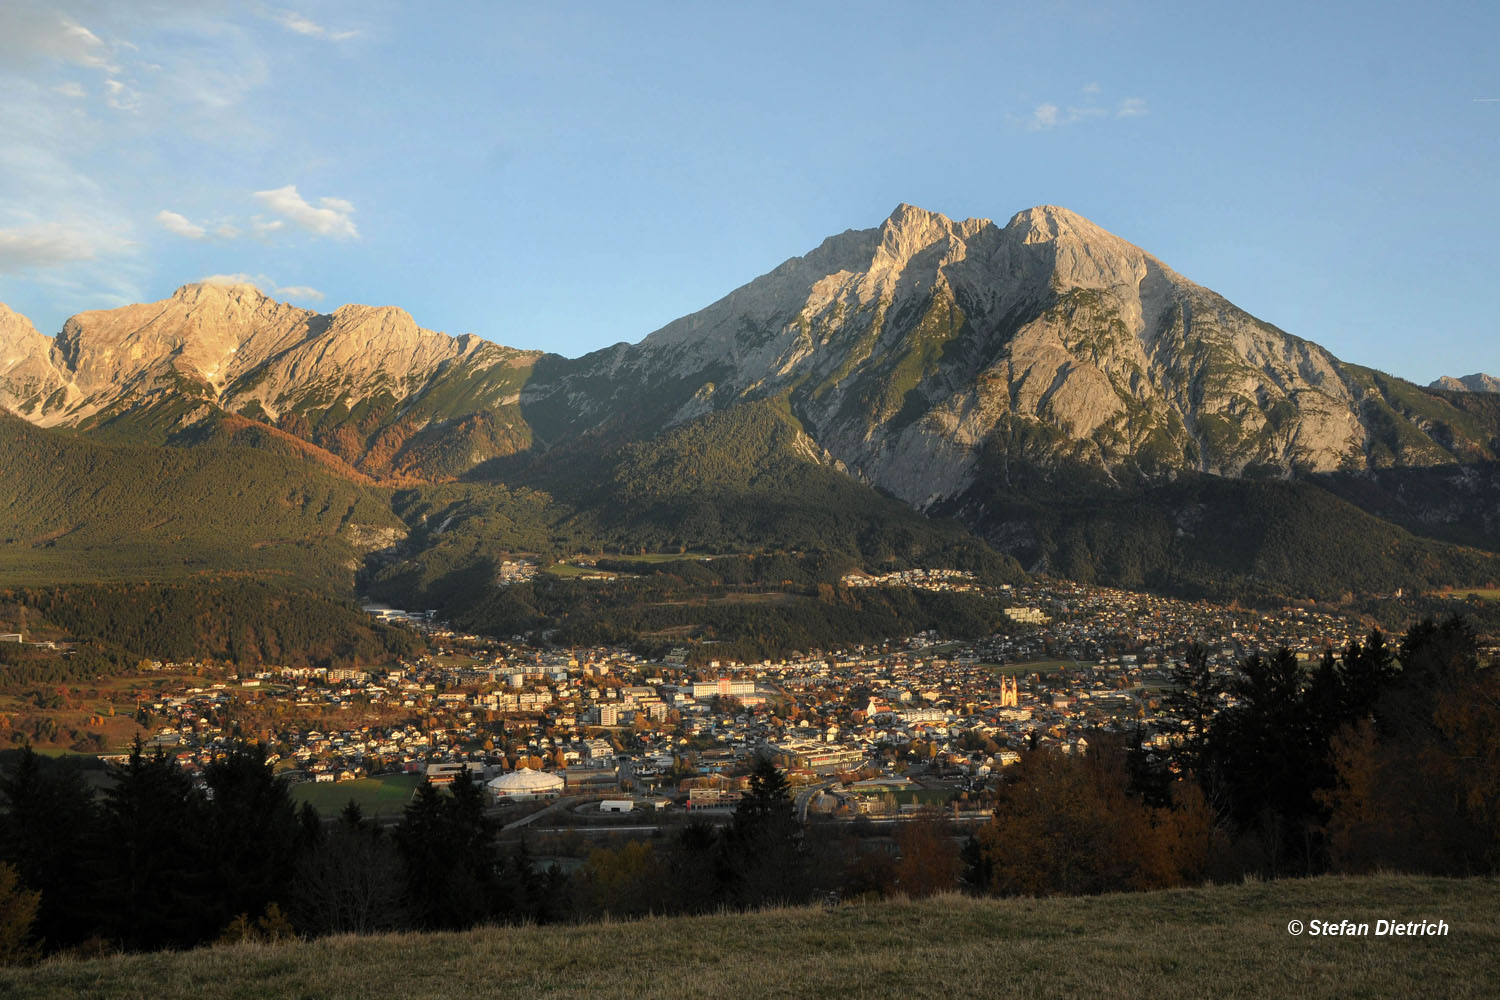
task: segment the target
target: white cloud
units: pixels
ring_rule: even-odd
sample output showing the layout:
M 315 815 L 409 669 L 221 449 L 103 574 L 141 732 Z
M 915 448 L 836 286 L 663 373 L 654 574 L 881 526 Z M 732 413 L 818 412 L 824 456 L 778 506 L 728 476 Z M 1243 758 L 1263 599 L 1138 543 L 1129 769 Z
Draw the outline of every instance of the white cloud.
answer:
M 338 238 L 358 238 L 358 231 L 351 217 L 355 207 L 347 200 L 329 197 L 321 198 L 317 207 L 310 204 L 299 194 L 295 184 L 276 189 L 255 192 L 255 196 L 273 213 L 317 235 Z
M 287 299 L 318 302 L 325 298 L 324 293 L 314 288 L 307 286 L 281 286 L 274 289 L 274 295 Z
M 308 37 L 326 39 L 332 41 L 342 41 L 356 36 L 357 32 L 351 30 L 333 31 L 328 29 L 305 16 L 294 11 L 286 10 L 277 13 L 273 18 L 282 26 L 295 33 Z
M 7 68 L 48 58 L 111 73 L 117 70 L 112 60 L 110 49 L 92 30 L 41 3 L 30 3 L 23 0 L 6 0 L 0 7 L 0 65 Z
M 1031 126 L 1035 129 L 1049 129 L 1055 127 L 1058 123 L 1060 109 L 1053 103 L 1043 103 L 1033 110 L 1031 117 Z
M 1049 130 L 1095 119 L 1140 117 L 1147 114 L 1147 102 L 1143 97 L 1125 97 L 1111 108 L 1107 102 L 1098 100 L 1102 89 L 1097 83 L 1089 83 L 1081 89 L 1087 99 L 1082 104 L 1063 107 L 1049 101 L 1038 104 L 1024 120 L 1027 127 L 1034 131 Z
M 257 217 L 252 220 L 252 227 L 257 237 L 264 237 L 269 235 L 284 228 L 285 223 L 281 220 L 267 220 Z
M 242 233 L 242 229 L 231 220 L 221 217 L 221 221 L 209 221 L 203 224 L 195 223 L 179 213 L 163 210 L 156 214 L 156 220 L 164 229 L 177 235 L 196 240 L 207 239 L 210 235 L 225 240 L 237 239 Z
M 138 91 L 116 79 L 110 78 L 105 81 L 105 96 L 106 104 L 112 109 L 124 111 L 130 111 L 137 110 L 141 104 L 141 97 Z
M 326 31 L 319 25 L 308 18 L 292 11 L 283 11 L 276 16 L 276 20 L 286 28 L 296 33 L 314 37 L 322 37 Z
M 207 234 L 205 228 L 192 222 L 181 214 L 167 210 L 162 210 L 156 214 L 156 220 L 164 229 L 176 235 L 195 240 L 205 238 Z
M 273 296 L 286 300 L 296 300 L 317 302 L 325 298 L 324 293 L 313 287 L 296 285 L 282 286 L 265 274 L 252 274 L 241 272 L 229 274 L 212 274 L 199 279 L 201 283 L 227 286 L 238 285 L 250 285 Z
M 53 223 L 0 229 L 0 274 L 35 268 L 45 268 L 94 258 L 98 250 L 98 241 L 93 234 L 59 224 Z
M 1103 109 L 1091 106 L 1060 108 L 1055 104 L 1047 102 L 1034 109 L 1029 120 L 1030 127 L 1034 130 L 1046 130 L 1074 124 L 1084 120 L 1103 116 L 1108 113 Z
M 263 275 L 251 275 L 247 273 L 242 272 L 230 274 L 213 274 L 199 278 L 199 283 L 225 286 L 240 285 L 251 285 L 258 288 L 263 284 L 270 285 L 275 284 Z
M 54 92 L 66 97 L 74 99 L 81 99 L 86 97 L 87 93 L 83 85 L 75 81 L 67 81 L 52 88 Z

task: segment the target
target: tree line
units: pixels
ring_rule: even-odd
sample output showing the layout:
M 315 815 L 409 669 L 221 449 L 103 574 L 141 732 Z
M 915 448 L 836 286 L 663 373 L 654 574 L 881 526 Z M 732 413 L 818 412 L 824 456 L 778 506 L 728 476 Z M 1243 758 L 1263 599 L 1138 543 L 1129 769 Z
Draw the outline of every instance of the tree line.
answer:
M 1134 738 L 1102 736 L 1079 757 L 1037 750 L 1005 772 L 997 790 L 995 817 L 966 848 L 969 884 L 1003 894 L 1081 893 L 1156 888 L 1215 880 L 1391 871 L 1451 876 L 1490 875 L 1500 869 L 1500 669 L 1481 665 L 1475 634 L 1462 618 L 1424 619 L 1393 646 L 1378 630 L 1322 657 L 1310 671 L 1288 650 L 1245 658 L 1230 677 L 1210 670 L 1208 652 L 1196 646 L 1174 671 L 1176 688 L 1168 697 L 1170 748 L 1157 752 Z
M 110 768 L 110 783 L 96 796 L 75 769 L 50 764 L 27 748 L 0 781 L 0 960 L 21 960 L 46 952 L 175 949 L 222 941 L 410 929 L 459 929 L 484 924 L 554 921 L 636 911 L 642 900 L 660 900 L 662 910 L 703 910 L 722 905 L 749 906 L 807 898 L 810 866 L 784 775 L 762 760 L 732 822 L 722 833 L 702 823 L 690 825 L 674 843 L 672 876 L 623 907 L 618 892 L 632 877 L 600 854 L 578 879 L 533 863 L 524 842 L 504 851 L 496 843 L 497 823 L 486 815 L 482 787 L 465 771 L 442 791 L 424 781 L 397 825 L 387 831 L 363 816 L 353 801 L 329 824 L 310 805 L 296 806 L 285 781 L 272 774 L 262 745 L 240 745 L 204 769 L 201 786 L 169 756 L 146 753 L 137 742 L 125 763 Z

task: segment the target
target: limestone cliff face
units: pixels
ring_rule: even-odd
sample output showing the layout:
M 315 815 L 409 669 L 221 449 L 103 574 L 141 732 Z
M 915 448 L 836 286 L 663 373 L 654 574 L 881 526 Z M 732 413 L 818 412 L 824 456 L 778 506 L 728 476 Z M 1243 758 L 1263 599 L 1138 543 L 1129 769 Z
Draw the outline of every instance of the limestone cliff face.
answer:
M 40 425 L 105 426 L 145 414 L 169 414 L 179 429 L 216 412 L 242 413 L 284 427 L 331 450 L 349 462 L 378 473 L 418 473 L 423 457 L 410 455 L 412 438 L 483 408 L 514 408 L 521 379 L 539 352 L 515 352 L 470 335 L 454 337 L 420 328 L 410 315 L 397 308 L 349 305 L 325 315 L 274 301 L 250 285 L 193 284 L 160 302 L 79 314 L 68 320 L 55 342 L 36 333 L 27 322 L 7 310 L 0 317 L 0 402 Z M 475 461 L 494 455 L 494 441 L 469 451 Z
M 49 399 L 68 384 L 68 377 L 54 365 L 52 358 L 52 341 L 38 333 L 28 319 L 0 303 L 0 407 L 32 420 L 44 410 Z
M 1230 475 L 1257 470 L 1323 471 L 1367 465 L 1366 386 L 1324 349 L 1261 322 L 1141 250 L 1065 209 L 1047 205 L 1020 212 L 1003 226 L 981 218 L 959 221 L 903 204 L 877 229 L 847 232 L 640 342 L 591 355 L 526 389 L 533 413 L 578 427 L 606 425 L 646 392 L 673 405 L 645 415 L 671 424 L 749 398 L 784 395 L 810 435 L 851 471 L 921 508 L 962 493 L 982 475 L 1003 480 L 1013 464 L 1069 462 L 1116 476 L 1156 475 L 1191 470 Z

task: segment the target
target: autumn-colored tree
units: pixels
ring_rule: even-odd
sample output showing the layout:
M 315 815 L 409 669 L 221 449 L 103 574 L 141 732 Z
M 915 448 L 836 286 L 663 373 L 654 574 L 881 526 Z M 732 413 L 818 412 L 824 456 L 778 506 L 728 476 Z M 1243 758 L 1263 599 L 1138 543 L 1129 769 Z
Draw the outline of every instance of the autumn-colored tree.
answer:
M 1365 875 L 1393 862 L 1402 854 L 1401 845 L 1409 838 L 1404 810 L 1389 811 L 1390 789 L 1381 786 L 1395 776 L 1383 773 L 1379 742 L 1374 723 L 1366 720 L 1337 734 L 1332 742 L 1331 751 L 1337 776 L 1337 785 L 1319 796 L 1331 809 L 1326 831 L 1330 864 L 1336 871 Z
M 897 859 L 890 849 L 881 843 L 861 844 L 855 837 L 846 839 L 842 846 L 844 861 L 840 890 L 846 898 L 852 899 L 885 897 L 896 891 L 898 882 Z
M 976 834 L 978 855 L 968 867 L 985 872 L 991 893 L 1024 895 L 1083 894 L 1123 890 L 1142 890 L 1182 884 L 1189 875 L 1200 872 L 1210 851 L 1211 823 L 1173 816 L 1172 811 L 1152 808 L 1130 794 L 1125 746 L 1117 741 L 1097 739 L 1086 754 L 1067 755 L 1048 749 L 1033 751 L 1008 773 L 997 794 L 995 818 Z
M 1429 619 L 1409 629 L 1399 649 L 1400 672 L 1375 701 L 1372 716 L 1346 727 L 1334 738 L 1332 755 L 1336 781 L 1321 797 L 1329 812 L 1326 827 L 1330 864 L 1339 871 L 1366 872 L 1381 868 L 1458 875 L 1500 870 L 1500 670 L 1480 667 L 1475 637 L 1464 621 L 1454 618 L 1439 624 Z
M 590 915 L 633 916 L 667 912 L 676 907 L 671 895 L 671 874 L 666 862 L 648 841 L 633 841 L 615 849 L 602 848 L 592 851 L 577 877 L 575 902 L 580 912 Z
M 40 954 L 40 948 L 31 933 L 39 908 L 41 894 L 22 885 L 15 868 L 8 864 L 0 863 L 0 966 L 32 961 Z
M 941 812 L 933 809 L 899 825 L 894 837 L 899 857 L 895 872 L 899 887 L 909 896 L 918 898 L 956 889 L 961 868 L 959 849 L 949 822 Z

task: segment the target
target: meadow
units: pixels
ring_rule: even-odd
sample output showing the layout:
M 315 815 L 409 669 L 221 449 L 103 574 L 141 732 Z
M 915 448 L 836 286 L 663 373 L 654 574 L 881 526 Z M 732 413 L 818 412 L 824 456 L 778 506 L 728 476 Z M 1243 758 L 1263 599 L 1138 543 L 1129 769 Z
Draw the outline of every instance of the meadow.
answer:
M 460 933 L 329 938 L 305 942 L 225 945 L 185 952 L 54 959 L 34 967 L 0 970 L 0 995 L 16 998 L 86 997 L 215 1000 L 303 998 L 573 997 L 612 998 L 1044 996 L 1088 1000 L 1225 997 L 1490 997 L 1500 969 L 1500 881 L 1377 876 L 1331 877 L 1096 897 L 983 899 L 952 895 L 912 902 L 861 903 L 591 924 L 489 928 Z M 1291 920 L 1380 920 L 1444 920 L 1450 929 L 1443 937 L 1331 937 L 1288 934 Z

